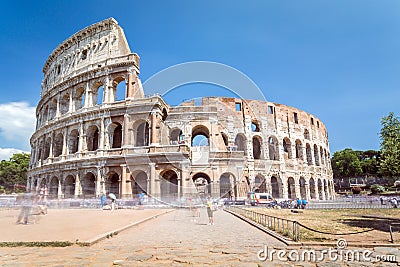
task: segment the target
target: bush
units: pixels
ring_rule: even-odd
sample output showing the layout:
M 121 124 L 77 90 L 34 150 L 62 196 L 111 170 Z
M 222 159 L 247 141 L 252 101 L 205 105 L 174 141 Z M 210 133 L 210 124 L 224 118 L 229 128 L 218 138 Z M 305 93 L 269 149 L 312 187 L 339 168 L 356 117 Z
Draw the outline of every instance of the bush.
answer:
M 355 194 L 360 194 L 362 190 L 360 187 L 353 187 L 352 189 L 352 193 Z
M 379 194 L 384 192 L 385 191 L 385 187 L 381 185 L 377 184 L 373 184 L 375 185 L 371 185 L 370 189 L 372 194 Z

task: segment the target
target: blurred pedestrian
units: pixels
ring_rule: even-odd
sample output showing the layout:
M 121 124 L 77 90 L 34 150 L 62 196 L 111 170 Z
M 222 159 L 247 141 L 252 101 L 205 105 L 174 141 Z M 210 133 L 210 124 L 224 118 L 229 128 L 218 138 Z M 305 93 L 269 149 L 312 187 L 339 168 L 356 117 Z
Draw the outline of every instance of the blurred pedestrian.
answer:
M 208 197 L 207 202 L 207 212 L 209 221 L 208 225 L 214 225 L 213 214 L 213 202 L 211 198 L 212 197 Z
M 19 201 L 21 205 L 21 210 L 16 223 L 19 224 L 28 224 L 29 222 L 29 218 L 31 214 L 31 210 L 32 208 L 34 195 L 31 193 L 25 193 L 20 197 Z

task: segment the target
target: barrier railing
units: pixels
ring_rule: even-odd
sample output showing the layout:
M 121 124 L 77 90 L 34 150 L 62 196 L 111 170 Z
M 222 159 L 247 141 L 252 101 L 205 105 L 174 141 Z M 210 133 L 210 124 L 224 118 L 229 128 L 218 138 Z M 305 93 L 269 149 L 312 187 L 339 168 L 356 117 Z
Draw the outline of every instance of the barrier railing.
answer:
M 226 208 L 231 212 L 235 213 L 244 217 L 264 227 L 277 233 L 294 241 L 300 241 L 300 226 L 297 221 L 290 220 L 273 216 L 258 212 L 253 210 L 245 209 L 235 206 L 231 206 Z

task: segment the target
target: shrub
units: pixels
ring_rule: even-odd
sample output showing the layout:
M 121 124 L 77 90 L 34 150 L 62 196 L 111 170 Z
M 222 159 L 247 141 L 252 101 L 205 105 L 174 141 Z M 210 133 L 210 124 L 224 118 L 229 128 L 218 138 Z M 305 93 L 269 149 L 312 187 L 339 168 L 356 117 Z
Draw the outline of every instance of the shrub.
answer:
M 370 189 L 372 194 L 379 194 L 384 192 L 385 190 L 384 186 L 377 184 L 373 184 L 375 185 L 371 185 Z
M 352 193 L 355 194 L 360 194 L 362 190 L 360 187 L 353 187 L 352 189 Z

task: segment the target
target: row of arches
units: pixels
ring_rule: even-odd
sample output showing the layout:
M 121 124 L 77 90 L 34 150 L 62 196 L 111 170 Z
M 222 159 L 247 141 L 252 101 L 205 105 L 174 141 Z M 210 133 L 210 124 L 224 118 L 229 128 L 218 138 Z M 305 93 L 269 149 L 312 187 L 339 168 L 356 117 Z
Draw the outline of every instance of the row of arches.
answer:
M 104 103 L 111 103 L 124 100 L 126 97 L 126 78 L 123 76 L 117 76 L 109 82 L 105 81 L 97 81 L 90 84 L 92 85 L 78 86 L 73 89 L 66 91 L 47 101 L 47 103 L 43 105 L 39 112 L 37 120 L 39 126 L 43 125 L 48 121 L 52 120 L 69 112 L 74 112 L 84 107 L 90 107 L 103 104 Z
M 44 160 L 50 157 L 57 157 L 61 155 L 65 155 L 74 154 L 80 151 L 95 151 L 101 148 L 101 144 L 106 149 L 121 148 L 123 141 L 123 127 L 121 123 L 113 120 L 106 128 L 103 139 L 101 142 L 102 135 L 100 127 L 95 124 L 89 126 L 80 132 L 78 127 L 73 128 L 68 131 L 62 132 L 60 131 L 50 135 L 45 136 L 38 140 L 32 151 L 33 157 L 35 161 Z M 149 123 L 143 120 L 139 120 L 134 123 L 133 139 L 135 140 L 135 146 L 147 146 L 149 143 Z
M 54 197 L 63 195 L 66 198 L 77 197 L 81 196 L 88 197 L 95 196 L 103 193 L 106 194 L 113 193 L 121 198 L 121 175 L 115 171 L 111 171 L 105 175 L 103 179 L 99 182 L 95 172 L 88 171 L 81 177 L 71 174 L 66 175 L 62 180 L 56 176 L 52 176 L 48 179 L 29 179 L 31 190 L 38 189 L 44 186 L 48 186 L 50 195 Z M 284 184 L 280 177 L 274 175 L 266 179 L 263 175 L 256 175 L 252 191 L 263 193 L 269 193 L 273 198 L 304 199 L 314 199 L 318 200 L 331 199 L 334 193 L 332 181 L 322 178 L 315 179 L 312 177 L 308 179 L 301 177 L 297 179 L 289 176 Z M 241 183 L 237 179 L 232 173 L 228 172 L 221 174 L 217 180 L 212 180 L 205 172 L 198 172 L 191 175 L 191 180 L 196 190 L 189 193 L 197 193 L 205 196 L 212 195 L 213 197 L 230 198 L 241 195 L 239 187 Z M 184 187 L 180 181 L 179 175 L 175 170 L 167 169 L 159 173 L 160 182 L 159 186 L 161 199 L 166 199 L 170 200 L 179 198 L 182 194 L 186 194 L 189 187 Z M 127 195 L 136 195 L 142 192 L 150 194 L 155 190 L 150 188 L 150 178 L 145 170 L 138 170 L 131 174 L 128 180 L 130 184 L 130 189 Z M 244 196 L 250 189 L 250 182 L 246 177 L 247 187 L 244 191 Z

